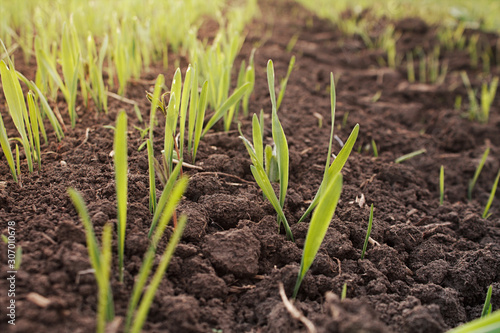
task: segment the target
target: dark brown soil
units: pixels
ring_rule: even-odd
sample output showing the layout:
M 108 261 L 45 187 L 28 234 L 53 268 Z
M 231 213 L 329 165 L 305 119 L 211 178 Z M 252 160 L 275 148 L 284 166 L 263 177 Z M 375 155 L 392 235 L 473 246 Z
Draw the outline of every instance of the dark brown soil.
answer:
M 276 215 L 251 177 L 248 155 L 236 132 L 213 131 L 203 139 L 196 164 L 204 170 L 187 170 L 192 180 L 178 211 L 189 215 L 188 226 L 153 303 L 144 331 L 150 332 L 305 332 L 304 325 L 290 317 L 279 296 L 278 283 L 282 282 L 290 296 L 298 271 L 308 222 L 296 224 L 321 181 L 330 130 L 329 72 L 338 77 L 337 92 L 336 136 L 345 141 L 356 122 L 362 127 L 355 149 L 344 169 L 343 195 L 320 252 L 303 283 L 295 305 L 322 332 L 440 332 L 479 317 L 488 286 L 492 284 L 494 311 L 500 302 L 500 199 L 494 199 L 489 220 L 480 218 L 500 162 L 500 100 L 495 99 L 488 125 L 467 120 L 453 106 L 457 94 L 468 100 L 458 70 L 466 70 L 477 88 L 480 69 L 472 69 L 465 51 L 442 52 L 442 59 L 448 59 L 451 71 L 443 85 L 407 83 L 405 63 L 397 71 L 377 66 L 381 51 L 367 50 L 360 38 L 346 38 L 330 23 L 317 19 L 295 4 L 263 5 L 262 16 L 252 24 L 240 60 L 248 57 L 254 44 L 260 44 L 255 56 L 258 82 L 250 104 L 251 113 L 271 109 L 264 68 L 268 59 L 273 59 L 278 79 L 284 76 L 291 55 L 298 56 L 279 115 L 290 146 L 291 177 L 286 206 L 296 243 L 277 233 Z M 16 326 L 7 325 L 7 257 L 4 243 L 0 255 L 1 332 L 94 332 L 98 289 L 93 275 L 84 272 L 90 268 L 83 228 L 65 190 L 72 186 L 83 194 L 99 236 L 106 221 L 117 221 L 112 157 L 113 132 L 104 125 L 113 125 L 118 111 L 124 107 L 129 116 L 129 200 L 124 284 L 118 283 L 115 261 L 112 282 L 117 316 L 124 317 L 133 282 L 148 244 L 147 234 L 152 216 L 148 209 L 148 165 L 145 151 L 136 151 L 142 141 L 134 126 L 139 124 L 130 105 L 110 99 L 110 114 L 96 116 L 95 110 L 80 107 L 77 128 L 68 131 L 60 144 L 53 138 L 43 149 L 42 170 L 29 174 L 24 168 L 21 184 L 13 183 L 4 156 L 0 156 L 0 232 L 7 234 L 7 221 L 16 221 L 17 244 L 23 248 L 22 264 L 16 278 Z M 435 29 L 414 18 L 397 24 L 403 33 L 399 48 L 405 51 L 419 44 L 429 47 L 436 40 Z M 466 194 L 467 185 L 487 145 L 492 149 L 469 203 Z M 139 102 L 146 121 L 149 108 L 143 91 L 152 87 L 143 81 L 129 85 L 127 96 Z M 371 202 L 375 208 L 372 238 L 381 244 L 368 247 L 366 259 L 360 260 Z M 439 166 L 445 168 L 445 203 L 439 206 Z M 428 152 L 400 164 L 393 163 L 396 157 L 423 148 Z M 162 72 L 170 79 L 174 68 L 164 71 L 156 67 L 143 78 L 150 81 Z M 43 308 L 33 302 L 30 293 L 38 293 L 51 301 Z M 285 48 L 294 34 L 300 36 L 291 54 Z M 161 128 L 156 130 L 155 154 L 160 155 Z M 496 46 L 497 36 L 481 35 L 482 40 Z M 375 158 L 369 145 L 373 138 L 381 154 Z M 25 75 L 33 76 L 33 66 L 18 66 Z M 250 134 L 250 120 L 241 118 L 243 131 Z M 338 296 L 346 282 L 347 298 L 341 301 Z M 315 111 L 325 118 L 319 129 Z M 15 133 L 11 121 L 5 121 L 11 135 Z M 493 74 L 499 75 L 498 64 L 492 64 Z M 380 91 L 380 98 L 373 103 L 372 97 Z M 348 112 L 346 126 L 340 125 Z M 265 134 L 270 137 L 270 121 Z

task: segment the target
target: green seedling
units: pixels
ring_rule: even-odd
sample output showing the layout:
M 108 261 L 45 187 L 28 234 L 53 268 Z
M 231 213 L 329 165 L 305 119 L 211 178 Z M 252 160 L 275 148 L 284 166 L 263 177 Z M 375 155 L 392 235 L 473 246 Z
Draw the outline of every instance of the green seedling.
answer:
M 413 158 L 419 155 L 423 154 L 427 152 L 425 148 L 418 150 L 401 156 L 395 160 L 395 164 L 396 162 L 397 164 L 408 160 Z
M 449 27 L 444 27 L 439 30 L 437 36 L 440 41 L 440 44 L 445 46 L 447 50 L 452 51 L 456 49 L 460 50 L 464 49 L 466 41 L 466 37 L 464 36 L 465 26 L 466 28 L 465 22 L 460 21 L 454 30 Z
M 499 80 L 499 77 L 494 77 L 491 82 L 489 87 L 487 83 L 482 83 L 481 96 L 481 114 L 480 121 L 484 122 L 488 122 L 489 118 L 490 110 L 492 104 L 495 98 Z
M 158 224 L 151 239 L 151 244 L 146 253 L 130 298 L 125 327 L 125 332 L 140 332 L 145 321 L 154 296 L 182 234 L 187 220 L 186 216 L 181 217 L 175 229 L 163 254 L 157 269 L 151 280 L 149 286 L 143 294 L 142 293 L 151 274 L 158 245 L 170 220 L 175 213 L 175 209 L 187 187 L 188 179 L 183 177 L 174 185 L 169 188 L 165 187 L 162 197 L 165 195 L 165 205 L 160 208 L 160 202 L 157 211 L 160 211 Z
M 105 332 L 106 330 L 107 312 L 112 303 L 110 304 L 109 296 L 111 295 L 110 288 L 110 283 L 112 251 L 112 228 L 111 224 L 105 224 L 102 234 L 102 246 L 100 256 L 102 262 L 100 274 L 96 274 L 96 278 L 99 291 L 98 290 L 97 326 L 97 332 Z
M 183 159 L 184 143 L 186 123 L 188 106 L 188 100 L 194 96 L 190 93 L 193 88 L 193 81 L 192 77 L 196 75 L 195 70 L 190 64 L 186 70 L 184 83 L 182 91 L 182 95 L 177 95 L 181 97 L 180 106 L 179 132 L 180 135 L 179 146 L 180 157 L 179 155 L 177 159 Z M 197 85 L 194 89 L 198 89 Z
M 479 318 L 470 322 L 448 331 L 447 333 L 496 333 L 500 331 L 500 310 L 497 310 L 489 315 L 481 318 Z
M 30 90 L 28 93 L 28 99 L 29 121 L 30 127 L 33 139 L 31 143 L 33 151 L 33 157 L 37 162 L 39 171 L 41 168 L 41 161 L 40 140 L 39 125 L 38 121 L 39 119 L 40 111 L 35 101 L 34 93 Z
M 141 128 L 137 126 L 134 125 L 133 127 L 137 130 L 138 130 L 140 135 L 141 139 L 143 139 L 148 135 L 150 131 L 149 132 L 149 127 Z M 139 151 L 143 149 L 138 149 Z
M 130 299 L 126 321 L 125 332 L 140 332 L 144 323 L 160 282 L 163 277 L 184 229 L 187 219 L 185 215 L 181 217 L 161 258 L 158 266 L 150 281 L 149 286 L 145 289 L 147 283 L 150 277 L 158 245 L 170 220 L 175 213 L 176 208 L 187 186 L 188 179 L 183 177 L 175 185 L 181 166 L 180 162 L 165 187 L 155 212 L 153 233 L 150 247 L 146 253 Z M 98 332 L 104 332 L 106 323 L 112 320 L 114 316 L 113 301 L 109 284 L 111 261 L 111 228 L 107 226 L 103 232 L 103 246 L 100 252 L 85 203 L 79 192 L 69 188 L 68 192 L 86 230 L 87 244 L 90 260 L 94 269 L 99 288 L 98 321 Z M 123 278 L 122 249 L 125 234 L 122 230 L 125 226 L 122 220 L 126 220 L 127 178 L 127 159 L 126 138 L 127 120 L 125 112 L 121 112 L 118 117 L 115 132 L 115 142 L 114 146 L 117 195 L 119 266 L 121 280 Z M 125 212 L 121 209 L 125 207 Z
M 287 83 L 291 74 L 292 71 L 295 64 L 295 56 L 292 56 L 289 64 L 286 76 L 282 81 L 281 79 L 280 87 L 280 91 L 278 96 L 276 109 L 278 110 L 282 102 L 286 89 Z
M 245 72 L 245 81 L 250 83 L 251 85 L 247 92 L 244 96 L 242 100 L 242 103 L 243 113 L 246 118 L 248 115 L 248 110 L 250 97 L 254 89 L 255 83 L 255 67 L 254 62 L 255 48 L 253 48 L 249 59 L 249 63 Z
M 275 81 L 274 68 L 272 60 L 269 60 L 267 67 L 267 76 L 272 108 L 272 135 L 275 145 L 276 155 L 279 177 L 279 183 L 280 187 L 279 194 L 279 200 L 281 208 L 283 209 L 288 186 L 289 174 L 289 158 L 288 145 L 284 131 L 279 120 L 277 112 L 278 106 L 276 102 L 275 89 L 274 85 Z M 282 221 L 280 217 L 278 217 L 278 224 L 280 225 Z M 288 229 L 288 226 L 284 227 Z
M 198 90 L 199 78 L 198 80 L 199 75 L 196 63 L 193 68 L 193 77 L 192 81 L 191 94 L 189 103 L 188 120 L 188 151 L 192 153 L 193 151 L 193 141 L 194 137 L 193 137 L 196 124 L 197 114 L 198 116 L 198 109 L 197 111 L 198 105 L 199 95 Z
M 475 171 L 473 178 L 470 180 L 468 188 L 468 199 L 472 201 L 472 196 L 473 190 L 486 161 L 489 154 L 490 148 L 491 147 L 487 147 L 480 161 L 480 162 Z
M 148 237 L 151 238 L 156 227 L 158 222 L 159 222 L 166 205 L 176 182 L 180 174 L 182 167 L 182 160 L 180 160 L 176 167 L 173 170 L 165 185 L 157 205 L 154 211 L 154 215 L 152 221 L 149 233 L 148 232 Z
M 419 58 L 418 70 L 419 72 L 419 82 L 424 84 L 428 83 L 441 85 L 443 83 L 448 72 L 448 63 L 445 61 L 440 61 L 440 48 L 438 44 L 432 51 L 427 54 L 425 52 L 421 47 L 416 48 L 414 51 Z M 415 82 L 415 78 L 413 54 L 412 52 L 408 52 L 406 56 L 407 60 L 407 65 L 408 81 L 412 83 Z
M 348 158 L 355 144 L 359 131 L 359 126 L 357 123 L 352 131 L 348 139 L 343 146 L 339 153 L 330 166 L 330 158 L 332 154 L 332 150 L 333 138 L 336 101 L 335 86 L 333 74 L 332 72 L 330 76 L 331 114 L 332 124 L 331 128 L 329 145 L 323 179 L 319 189 L 311 203 L 303 215 L 298 222 L 302 222 L 312 211 L 317 205 L 321 195 L 322 189 L 328 186 L 327 184 L 333 179 L 337 173 L 340 173 Z
M 123 282 L 124 257 L 125 239 L 127 212 L 128 180 L 127 131 L 127 116 L 124 110 L 118 115 L 114 141 L 114 157 L 115 175 L 117 204 L 117 223 L 118 245 L 119 269 L 119 280 Z
M 374 156 L 374 157 L 378 157 L 378 149 L 376 144 L 374 140 L 372 138 L 371 143 L 373 152 Z
M 99 251 L 99 247 L 86 205 L 80 193 L 72 188 L 68 188 L 68 194 L 73 204 L 85 229 L 87 246 L 90 262 L 97 280 L 99 289 L 98 322 L 97 324 L 99 333 L 104 332 L 105 322 L 110 322 L 114 317 L 114 309 L 112 292 L 110 287 L 109 276 L 110 265 L 107 253 L 102 253 L 108 251 L 109 245 L 107 250 L 103 247 L 103 251 Z M 108 227 L 107 233 L 111 233 L 111 229 Z M 104 239 L 108 237 L 103 235 L 103 244 L 104 246 Z
M 345 299 L 346 299 L 347 295 L 347 283 L 344 283 L 342 288 L 341 295 L 341 301 Z
M 3 153 L 6 158 L 13 178 L 15 182 L 19 182 L 18 181 L 16 170 L 16 162 L 14 159 L 8 137 L 7 136 L 7 132 L 5 128 L 2 116 L 0 115 L 0 143 Z
M 223 117 L 224 123 L 224 129 L 227 133 L 229 131 L 233 120 L 233 118 L 237 118 L 239 111 L 239 109 L 241 102 L 239 101 L 232 106 L 231 106 L 227 112 Z M 245 82 L 245 61 L 243 60 L 240 66 L 240 68 L 237 79 L 237 87 L 242 86 Z
M 314 260 L 326 234 L 337 205 L 342 189 L 342 176 L 339 171 L 329 183 L 327 187 L 323 189 L 323 192 L 313 213 L 306 237 L 299 273 L 295 286 L 292 298 L 296 298 L 300 286 L 304 277 Z
M 151 213 L 154 213 L 156 209 L 156 188 L 154 163 L 155 161 L 154 157 L 153 144 L 151 140 L 152 139 L 147 139 L 146 143 L 147 143 L 148 164 L 149 174 L 149 186 L 150 190 L 149 203 L 149 209 Z
M 97 48 L 92 34 L 89 33 L 87 39 L 87 60 L 89 76 L 88 88 L 93 99 L 99 111 L 108 112 L 107 97 L 107 90 L 104 84 L 103 75 L 103 65 L 108 46 L 108 41 L 109 39 L 107 35 L 103 39 L 99 53 L 97 55 Z M 141 123 L 142 119 L 140 119 Z
M 494 77 L 491 82 L 489 87 L 487 83 L 482 83 L 481 95 L 481 99 L 480 104 L 476 97 L 476 91 L 472 87 L 469 79 L 466 72 L 462 70 L 461 74 L 462 80 L 466 88 L 469 101 L 469 119 L 478 121 L 482 123 L 487 123 L 489 119 L 489 115 L 491 106 L 495 97 L 498 85 L 499 79 L 498 77 Z
M 488 289 L 487 294 L 483 308 L 481 315 L 481 318 L 483 318 L 491 314 L 492 310 L 491 298 L 492 296 L 492 285 L 490 285 Z
M 19 141 L 20 141 L 24 149 L 28 165 L 29 172 L 33 172 L 33 153 L 35 149 L 33 142 L 32 127 L 30 124 L 30 120 L 24 98 L 23 92 L 12 61 L 8 57 L 9 66 L 2 60 L 0 63 L 0 73 L 3 91 L 6 100 L 10 115 L 17 130 L 21 137 Z M 8 141 L 2 144 L 2 149 L 7 152 L 6 156 L 9 161 L 10 158 L 7 147 Z M 3 137 L 2 141 L 6 139 L 6 134 L 1 136 Z M 9 163 L 10 167 L 14 164 Z
M 195 161 L 197 152 L 202 135 L 203 127 L 203 121 L 205 116 L 206 110 L 208 103 L 208 81 L 205 81 L 202 87 L 198 101 L 198 106 L 196 109 L 196 116 L 194 128 L 194 136 L 192 141 L 193 143 L 193 162 Z
M 243 135 L 240 128 L 240 137 L 243 141 L 251 158 L 253 164 L 251 168 L 252 173 L 257 183 L 278 214 L 278 227 L 283 223 L 288 239 L 293 240 L 293 237 L 283 210 L 288 184 L 289 160 L 287 140 L 277 114 L 277 108 L 274 84 L 274 69 L 272 61 L 268 60 L 267 75 L 272 107 L 272 134 L 275 145 L 274 149 L 279 183 L 279 200 L 276 196 L 272 187 L 268 174 L 264 168 L 264 152 L 262 138 L 263 130 L 256 115 L 253 116 L 252 124 L 253 128 L 253 146 Z M 269 166 L 274 154 L 272 152 L 268 162 Z M 266 155 L 269 155 L 269 148 L 266 148 Z M 268 171 L 270 172 L 270 165 Z
M 364 258 L 369 241 L 371 233 L 373 221 L 373 203 L 370 208 L 370 212 L 368 226 L 366 235 L 362 251 L 361 258 L 361 259 L 365 259 Z
M 478 64 L 478 50 L 479 34 L 475 34 L 469 38 L 469 43 L 467 47 L 467 52 L 469 53 L 471 65 L 472 68 L 477 68 Z
M 44 138 L 45 143 L 49 142 L 48 141 L 47 136 L 43 123 L 43 117 L 47 117 L 54 131 L 58 141 L 61 141 L 64 136 L 63 130 L 64 124 L 60 116 L 58 117 L 51 108 L 42 92 L 34 82 L 29 80 L 24 76 L 21 73 L 17 72 L 18 78 L 26 84 L 32 92 L 34 94 L 35 102 L 40 102 L 35 106 L 38 108 L 37 115 L 38 122 L 39 128 L 41 133 Z M 39 109 L 38 105 L 42 106 Z
M 379 90 L 372 96 L 371 101 L 372 103 L 376 103 L 381 97 L 383 92 L 381 91 L 383 90 Z
M 247 82 L 235 90 L 233 94 L 218 108 L 209 120 L 205 126 L 202 133 L 202 137 L 229 111 L 231 107 L 241 100 L 249 91 L 252 86 L 251 82 Z
M 288 239 L 293 241 L 293 235 L 291 231 L 287 220 L 284 214 L 281 203 L 275 193 L 270 180 L 263 165 L 263 156 L 262 154 L 263 150 L 262 143 L 258 144 L 259 140 L 255 141 L 255 137 L 259 137 L 261 142 L 262 142 L 260 125 L 256 115 L 253 116 L 253 129 L 254 145 L 244 137 L 240 130 L 240 138 L 242 139 L 249 154 L 253 165 L 250 166 L 251 171 L 258 185 L 262 190 L 264 195 L 270 202 L 277 213 L 280 220 L 278 224 L 283 223 Z
M 68 104 L 68 111 L 70 118 L 72 129 L 76 124 L 76 112 L 75 108 L 76 100 L 78 73 L 77 68 L 73 67 L 71 63 L 72 56 L 64 54 L 67 60 L 65 64 L 66 71 L 62 71 L 69 77 L 64 77 L 64 82 L 59 74 L 55 64 L 46 53 L 44 50 L 37 50 L 37 63 L 44 68 L 47 73 L 61 91 Z M 72 71 L 72 75 L 70 78 L 70 71 Z
M 444 201 L 444 166 L 441 166 L 440 171 L 439 181 L 440 197 L 440 205 L 443 205 Z
M 17 176 L 20 177 L 21 175 L 20 160 L 20 156 L 19 147 L 17 143 L 15 147 L 16 157 L 17 172 Z
M 483 212 L 482 217 L 483 218 L 487 219 L 492 214 L 488 214 L 490 208 L 493 202 L 496 192 L 497 187 L 500 179 L 500 170 L 499 170 L 494 182 L 493 185 L 488 201 Z

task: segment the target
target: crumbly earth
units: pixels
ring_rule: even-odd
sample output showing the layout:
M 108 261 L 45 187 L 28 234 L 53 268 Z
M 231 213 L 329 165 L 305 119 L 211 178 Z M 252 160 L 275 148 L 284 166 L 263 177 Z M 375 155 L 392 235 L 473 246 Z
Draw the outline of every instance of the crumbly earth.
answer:
M 275 212 L 251 177 L 249 157 L 235 127 L 225 134 L 219 125 L 203 139 L 195 164 L 202 169 L 184 169 L 190 176 L 190 184 L 177 212 L 188 214 L 189 222 L 148 315 L 144 332 L 304 332 L 304 325 L 290 316 L 279 295 L 279 282 L 290 297 L 298 271 L 308 222 L 296 223 L 319 187 L 326 158 L 330 127 L 329 73 L 333 72 L 337 80 L 337 108 L 334 133 L 344 142 L 357 122 L 361 128 L 355 148 L 343 171 L 344 185 L 338 208 L 313 266 L 304 281 L 294 305 L 316 326 L 318 332 L 441 332 L 479 317 L 488 286 L 493 285 L 493 309 L 499 309 L 500 291 L 500 194 L 493 202 L 490 219 L 481 218 L 495 176 L 500 166 L 500 102 L 495 98 L 489 124 L 480 124 L 462 117 L 468 100 L 458 71 L 467 70 L 474 85 L 482 67 L 472 68 L 466 51 L 442 51 L 441 58 L 449 62 L 449 73 L 443 85 L 407 83 L 405 63 L 395 70 L 378 66 L 381 52 L 367 49 L 360 38 L 343 36 L 333 25 L 314 16 L 293 3 L 262 4 L 262 15 L 251 24 L 238 64 L 256 46 L 256 88 L 250 102 L 250 113 L 271 112 L 265 72 L 266 60 L 273 59 L 278 79 L 284 76 L 291 56 L 298 56 L 279 114 L 290 148 L 290 183 L 285 209 L 297 242 L 287 241 L 282 229 L 278 234 Z M 152 216 L 148 209 L 148 165 L 145 151 L 137 151 L 142 141 L 134 125 L 141 127 L 131 106 L 110 98 L 110 113 L 104 116 L 79 101 L 77 127 L 66 131 L 66 137 L 59 143 L 49 130 L 50 142 L 43 147 L 42 170 L 29 174 L 24 163 L 21 184 L 13 183 L 4 156 L 0 156 L 0 232 L 7 234 L 7 221 L 16 221 L 17 244 L 23 248 L 22 263 L 16 278 L 16 326 L 7 325 L 5 314 L 0 321 L 0 332 L 94 332 L 98 289 L 90 268 L 84 230 L 66 192 L 68 186 L 78 189 L 85 199 L 99 238 L 104 224 L 117 220 L 112 152 L 114 132 L 105 125 L 114 125 L 118 110 L 125 109 L 129 117 L 129 196 L 124 284 L 118 282 L 116 257 L 113 264 L 112 286 L 117 316 L 123 319 L 133 284 L 148 244 L 147 234 Z M 402 35 L 397 49 L 404 53 L 419 44 L 430 50 L 436 42 L 436 29 L 414 18 L 395 23 Z M 174 68 L 163 70 L 159 65 L 128 87 L 127 97 L 137 101 L 147 122 L 149 106 L 143 92 L 150 89 L 159 72 L 171 79 Z M 4 315 L 8 300 L 7 248 L 2 242 L 0 254 L 0 304 Z M 492 149 L 469 202 L 466 195 L 468 183 L 487 145 Z M 379 245 L 369 245 L 365 260 L 360 260 L 371 203 L 375 207 L 372 235 Z M 439 206 L 439 166 L 445 169 L 445 204 Z M 395 157 L 424 148 L 428 152 L 396 165 Z M 18 55 L 18 69 L 29 77 L 34 77 L 34 60 L 24 65 Z M 160 157 L 162 124 L 155 131 L 155 155 Z M 498 45 L 497 35 L 481 34 L 480 43 Z M 249 118 L 240 117 L 243 131 L 249 136 L 252 127 Z M 464 110 L 454 110 L 455 96 L 463 96 Z M 49 299 L 48 305 L 34 301 L 33 292 Z M 294 35 L 299 37 L 291 53 L 285 49 Z M 495 55 L 491 67 L 492 75 L 500 75 Z M 10 136 L 15 136 L 14 125 L 4 117 Z M 374 158 L 370 140 L 375 140 L 380 155 Z M 339 300 L 343 285 L 347 283 L 347 299 Z M 267 117 L 265 136 L 270 141 L 270 121 Z M 62 99 L 57 103 L 64 116 L 66 107 Z M 0 95 L 2 112 L 6 111 L 4 97 Z M 334 140 L 334 152 L 340 151 L 339 143 Z M 180 57 L 181 67 L 189 61 Z

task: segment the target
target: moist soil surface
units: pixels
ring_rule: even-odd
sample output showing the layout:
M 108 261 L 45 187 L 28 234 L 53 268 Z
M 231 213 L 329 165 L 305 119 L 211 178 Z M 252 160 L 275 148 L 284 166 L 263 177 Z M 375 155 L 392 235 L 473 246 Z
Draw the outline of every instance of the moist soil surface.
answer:
M 250 102 L 250 115 L 263 108 L 268 116 L 271 108 L 265 70 L 268 58 L 274 61 L 277 79 L 284 77 L 291 55 L 298 56 L 279 114 L 290 148 L 290 182 L 285 208 L 296 242 L 287 241 L 283 230 L 278 234 L 275 212 L 252 178 L 249 157 L 234 125 L 226 134 L 219 125 L 202 140 L 195 168 L 185 167 L 191 183 L 177 211 L 188 215 L 188 225 L 158 291 L 144 327 L 145 332 L 305 332 L 305 325 L 290 316 L 279 294 L 278 283 L 282 283 L 289 298 L 295 283 L 309 221 L 296 223 L 311 201 L 322 179 L 331 125 L 329 86 L 330 71 L 335 74 L 337 95 L 334 149 L 336 154 L 356 123 L 361 127 L 354 150 L 343 170 L 344 188 L 338 207 L 318 255 L 302 285 L 294 306 L 314 324 L 318 332 L 443 332 L 480 316 L 487 289 L 493 284 L 493 310 L 498 309 L 500 293 L 500 200 L 494 199 L 489 219 L 480 218 L 500 163 L 500 102 L 495 98 L 487 125 L 464 118 L 468 98 L 458 71 L 466 70 L 476 88 L 482 65 L 472 68 L 466 51 L 442 51 L 440 59 L 448 61 L 449 72 L 443 84 L 408 83 L 405 62 L 395 70 L 379 66 L 381 51 L 367 49 L 360 38 L 343 36 L 333 24 L 319 19 L 294 3 L 270 5 L 262 4 L 262 15 L 249 26 L 248 35 L 237 64 L 256 46 L 256 87 Z M 117 219 L 112 151 L 113 131 L 104 125 L 114 125 L 118 111 L 125 108 L 129 117 L 129 189 L 124 282 L 118 283 L 116 255 L 113 264 L 112 286 L 117 317 L 124 317 L 131 291 L 148 243 L 147 235 L 152 217 L 148 208 L 148 166 L 146 152 L 137 150 L 143 141 L 134 125 L 141 127 L 131 105 L 111 98 L 109 115 L 98 114 L 91 105 L 87 110 L 79 100 L 77 127 L 66 131 L 66 137 L 59 143 L 49 130 L 50 142 L 42 148 L 42 169 L 29 175 L 23 163 L 21 183 L 14 184 L 3 155 L 0 167 L 0 217 L 2 234 L 7 234 L 7 221 L 15 221 L 17 245 L 23 247 L 22 262 L 15 280 L 16 326 L 8 325 L 5 310 L 8 304 L 7 250 L 2 242 L 0 256 L 1 332 L 95 332 L 97 288 L 88 257 L 84 229 L 66 192 L 69 186 L 79 190 L 86 201 L 99 239 L 105 222 L 116 223 Z M 435 28 L 413 18 L 394 23 L 401 36 L 397 47 L 402 54 L 418 45 L 430 50 L 437 41 Z M 125 96 L 138 102 L 146 123 L 150 108 L 143 91 L 152 89 L 156 76 L 162 72 L 169 81 L 175 68 L 164 70 L 159 65 L 129 86 Z M 469 202 L 467 198 L 467 186 L 486 147 L 492 148 Z M 372 237 L 378 244 L 369 244 L 365 260 L 360 260 L 371 203 L 375 206 Z M 155 132 L 155 156 L 161 157 L 163 118 Z M 439 205 L 439 171 L 442 164 L 445 171 L 445 201 Z M 19 53 L 18 70 L 33 79 L 35 63 L 23 64 Z M 393 163 L 397 157 L 424 148 L 427 152 L 399 164 Z M 480 34 L 480 42 L 497 46 L 496 35 Z M 251 134 L 250 118 L 240 117 L 245 135 Z M 266 117 L 266 142 L 271 143 L 270 117 Z M 461 95 L 464 101 L 461 111 L 454 108 L 455 97 Z M 10 137 L 15 136 L 14 125 L 4 116 Z M 285 49 L 293 36 L 299 37 L 291 52 Z M 374 157 L 370 141 L 375 140 L 380 156 Z M 347 298 L 340 300 L 342 285 L 347 284 Z M 210 36 L 213 25 L 207 24 L 201 32 Z M 66 108 L 62 98 L 58 105 L 64 117 Z M 498 76 L 498 68 L 492 56 L 492 72 Z M 36 293 L 49 300 L 45 303 L 36 300 Z M 177 58 L 184 69 L 189 60 Z M 166 246 L 168 236 L 159 246 Z M 2 111 L 6 111 L 2 95 Z

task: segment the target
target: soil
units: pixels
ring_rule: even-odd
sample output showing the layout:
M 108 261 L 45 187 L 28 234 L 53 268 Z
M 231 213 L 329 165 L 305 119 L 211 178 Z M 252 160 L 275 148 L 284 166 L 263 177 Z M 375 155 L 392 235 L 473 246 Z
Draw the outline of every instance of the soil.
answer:
M 339 205 L 319 253 L 300 290 L 294 305 L 322 332 L 442 332 L 479 317 L 488 286 L 493 285 L 493 310 L 500 304 L 500 198 L 494 199 L 489 219 L 480 218 L 500 164 L 500 101 L 495 99 L 488 124 L 480 124 L 462 117 L 467 107 L 467 96 L 458 71 L 466 70 L 476 88 L 482 65 L 472 68 L 466 51 L 442 51 L 441 60 L 447 59 L 450 71 L 443 85 L 408 83 L 405 63 L 395 70 L 379 66 L 380 51 L 367 49 L 360 38 L 343 36 L 334 25 L 316 17 L 296 4 L 280 3 L 271 6 L 262 2 L 262 15 L 251 24 L 239 61 L 247 58 L 255 45 L 256 87 L 250 103 L 250 114 L 263 110 L 270 115 L 270 102 L 265 72 L 267 59 L 273 59 L 278 79 L 284 76 L 291 56 L 298 56 L 279 114 L 289 143 L 291 179 L 285 208 L 296 242 L 287 241 L 283 231 L 278 234 L 274 209 L 263 197 L 250 172 L 250 160 L 234 126 L 227 134 L 218 126 L 203 139 L 195 164 L 203 170 L 185 168 L 191 182 L 177 212 L 188 214 L 189 223 L 157 293 L 144 328 L 144 332 L 303 332 L 306 328 L 288 313 L 279 295 L 279 282 L 290 297 L 299 268 L 308 221 L 296 224 L 320 184 L 326 158 L 330 126 L 329 73 L 335 73 L 337 93 L 335 134 L 344 142 L 355 124 L 360 123 L 360 136 L 344 169 L 344 186 Z M 23 163 L 21 183 L 13 182 L 3 155 L 0 167 L 0 232 L 7 234 L 7 221 L 15 221 L 17 244 L 23 248 L 22 263 L 15 280 L 16 326 L 7 325 L 5 315 L 0 322 L 0 332 L 94 332 L 98 289 L 88 260 L 84 230 L 65 190 L 76 187 L 84 197 L 99 237 L 105 222 L 116 223 L 116 205 L 112 156 L 113 131 L 103 126 L 114 125 L 119 110 L 125 109 L 129 117 L 129 197 L 124 283 L 119 283 L 115 257 L 112 282 L 117 317 L 124 317 L 134 281 L 148 245 L 147 234 L 152 216 L 148 208 L 148 168 L 146 152 L 136 150 L 143 143 L 134 125 L 141 127 L 131 105 L 110 98 L 110 114 L 97 114 L 92 105 L 87 110 L 79 100 L 77 127 L 66 131 L 66 137 L 59 143 L 49 129 L 50 142 L 43 147 L 42 169 L 29 175 Z M 414 17 L 395 23 L 402 35 L 397 50 L 404 52 L 420 44 L 429 50 L 437 40 L 435 28 Z M 156 67 L 128 87 L 126 96 L 138 102 L 146 122 L 150 108 L 144 94 L 160 72 L 171 78 L 174 70 Z M 7 250 L 2 242 L 0 256 L 0 307 L 7 309 Z M 470 202 L 467 198 L 467 186 L 487 145 L 491 150 Z M 375 207 L 372 235 L 379 245 L 369 245 L 365 260 L 360 260 L 371 203 Z M 445 169 L 445 201 L 439 205 L 439 166 Z M 19 54 L 17 69 L 33 79 L 35 63 L 23 64 Z M 396 157 L 424 148 L 427 152 L 402 163 L 393 163 Z M 160 156 L 162 124 L 155 131 L 155 155 Z M 498 36 L 481 33 L 480 41 L 498 46 Z M 251 132 L 251 120 L 240 116 L 245 135 Z M 462 110 L 453 109 L 456 95 L 464 96 Z M 492 57 L 491 74 L 499 76 L 497 57 Z M 292 52 L 285 51 L 292 36 L 299 35 Z M 379 156 L 374 158 L 370 145 L 372 138 L 378 146 Z M 33 299 L 33 292 L 49 299 L 45 305 Z M 16 135 L 13 124 L 4 116 L 10 136 Z M 347 283 L 347 299 L 339 299 L 343 285 Z M 266 136 L 270 142 L 270 118 L 266 118 Z M 64 116 L 66 107 L 62 98 L 58 105 Z M 324 117 L 321 128 L 314 112 Z M 334 140 L 334 152 L 339 152 L 340 144 Z M 2 95 L 1 111 L 6 111 Z M 182 67 L 188 60 L 179 58 Z

